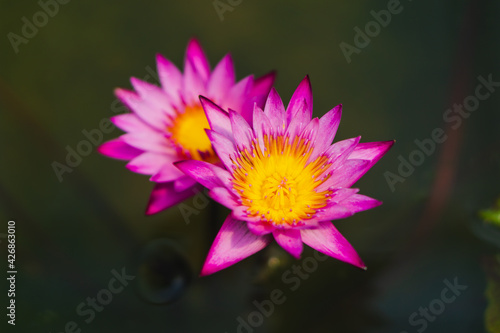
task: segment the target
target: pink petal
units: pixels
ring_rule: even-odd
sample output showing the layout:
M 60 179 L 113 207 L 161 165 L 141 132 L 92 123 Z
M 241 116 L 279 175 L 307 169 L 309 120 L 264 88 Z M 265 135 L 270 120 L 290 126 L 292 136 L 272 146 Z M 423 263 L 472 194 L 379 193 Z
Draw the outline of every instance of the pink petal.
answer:
M 349 187 L 355 183 L 368 169 L 370 162 L 363 160 L 349 160 L 349 159 L 343 163 L 342 166 L 334 170 L 330 178 L 322 184 L 321 188 L 328 187 L 326 188 L 333 187 L 335 188 L 340 187 Z
M 153 175 L 150 179 L 151 181 L 159 183 L 175 181 L 180 178 L 184 177 L 184 173 L 177 168 L 173 163 L 179 160 L 178 158 L 174 157 L 169 159 L 169 161 L 161 165 L 161 167 Z M 176 188 L 177 191 L 177 187 Z
M 296 105 L 295 112 L 295 116 L 291 119 L 289 123 L 286 131 L 286 135 L 292 139 L 299 135 L 303 130 L 311 121 L 311 119 L 307 105 L 307 103 L 304 98 L 301 103 Z
M 261 220 L 260 216 L 249 216 L 247 212 L 248 207 L 247 206 L 239 205 L 237 201 L 235 199 L 235 206 L 231 208 L 233 217 L 238 220 L 255 223 L 259 222 Z M 253 231 L 252 228 L 251 229 L 249 225 L 249 230 Z M 237 196 L 237 194 L 234 195 Z
M 146 215 L 150 215 L 155 214 L 163 210 L 175 205 L 192 196 L 200 190 L 201 190 L 201 186 L 196 192 L 195 187 L 191 187 L 183 191 L 176 191 L 174 187 L 174 182 L 169 182 L 165 183 L 157 183 L 154 188 L 151 194 L 147 207 L 146 211 Z
M 163 134 L 152 131 L 147 132 L 138 132 L 128 133 L 121 136 L 124 142 L 138 149 L 141 149 L 147 151 L 151 151 L 161 153 L 171 153 L 172 149 Z
M 274 231 L 275 227 L 270 224 L 266 222 L 248 222 L 247 225 L 251 232 L 258 235 L 265 235 L 270 233 Z
M 370 168 L 374 166 L 379 159 L 391 148 L 395 141 L 387 141 L 383 142 L 379 142 L 359 143 L 349 156 L 347 160 L 344 165 L 352 161 L 363 161 L 367 162 L 365 166 L 360 167 L 356 172 L 351 175 L 349 181 L 344 183 L 343 187 L 349 187 L 353 184 L 367 172 Z M 357 159 L 360 157 L 362 159 Z
M 312 89 L 310 81 L 309 76 L 306 76 L 300 83 L 293 95 L 287 107 L 286 111 L 288 124 L 296 117 L 296 113 L 300 111 L 305 113 L 308 117 L 308 121 L 312 118 L 313 102 Z M 303 101 L 304 99 L 306 108 L 305 110 L 301 110 Z
M 219 158 L 223 163 L 228 170 L 232 170 L 233 164 L 230 157 L 236 152 L 236 148 L 233 142 L 224 136 L 214 131 L 206 130 L 207 135 L 212 143 L 213 147 L 217 154 Z
M 301 231 L 294 229 L 280 230 L 282 229 L 277 229 L 273 231 L 273 235 L 278 244 L 293 256 L 297 259 L 299 259 L 303 249 L 303 246 L 301 238 Z
M 133 77 L 132 76 L 131 81 L 132 85 L 139 95 L 143 101 L 147 101 L 147 103 L 152 105 L 166 115 L 175 115 L 175 111 L 172 107 L 171 102 L 169 97 L 162 89 L 157 86 Z
M 317 137 L 319 124 L 319 119 L 317 118 L 313 118 L 307 125 L 300 134 L 301 137 L 306 139 L 309 141 L 315 142 Z M 321 140 L 321 137 L 317 139 Z
M 134 172 L 143 174 L 152 175 L 158 172 L 159 169 L 165 164 L 171 164 L 175 157 L 157 153 L 149 152 L 145 152 L 130 161 L 126 166 L 130 170 Z
M 393 145 L 395 141 L 391 140 L 391 141 L 372 142 L 362 143 L 358 144 L 354 151 L 350 154 L 349 159 L 357 159 L 368 160 L 372 162 L 370 167 L 374 165 Z
M 230 108 L 239 112 L 248 121 L 245 117 L 243 113 L 243 107 L 250 93 L 253 83 L 253 76 L 251 75 L 244 78 L 230 88 L 229 92 L 225 95 L 224 99 L 220 103 L 226 110 Z
M 255 105 L 255 109 L 253 113 L 253 124 L 254 132 L 257 138 L 261 151 L 264 152 L 265 145 L 264 142 L 264 134 L 269 134 L 269 131 L 272 127 L 271 123 L 267 116 L 264 114 L 263 110 L 256 106 Z
M 341 118 L 342 108 L 341 104 L 331 110 L 319 119 L 319 124 L 317 138 L 314 149 L 313 153 L 311 155 L 309 160 L 312 161 L 320 155 L 329 148 L 335 136 L 339 126 Z
M 264 109 L 264 113 L 270 121 L 274 129 L 273 133 L 280 134 L 285 132 L 286 126 L 286 122 L 285 109 L 282 101 L 276 90 L 272 88 L 268 96 Z
M 323 155 L 329 156 L 329 163 L 331 163 L 327 170 L 323 171 L 326 173 L 332 173 L 333 176 L 338 175 L 337 170 L 342 168 L 344 163 L 359 142 L 360 137 L 340 141 L 332 145 Z M 317 187 L 316 190 L 317 192 L 321 192 L 329 188 L 334 187 L 340 187 L 335 185 L 339 179 L 331 176 L 327 181 Z M 341 173 L 342 171 L 338 172 Z
M 359 192 L 359 189 L 355 188 L 340 188 L 336 190 L 335 190 L 332 194 L 329 201 L 332 202 L 338 203 L 346 199 Z
M 264 108 L 266 100 L 268 96 L 270 90 L 274 82 L 276 76 L 275 72 L 271 72 L 253 81 L 253 84 L 251 89 L 241 108 L 241 114 L 248 123 L 252 126 L 253 115 L 254 106 L 256 105 L 261 108 Z
M 344 202 L 348 203 L 347 199 L 351 197 L 359 191 L 359 189 L 351 188 L 340 188 L 335 190 L 329 199 L 329 204 L 328 206 L 317 211 L 315 218 L 320 221 L 332 220 L 345 218 L 353 215 L 357 210 L 353 209 L 348 205 L 345 206 L 340 203 Z
M 360 140 L 360 136 L 357 137 L 340 141 L 334 144 L 327 150 L 326 155 L 330 156 L 330 161 L 331 165 L 330 169 L 336 169 L 342 166 L 343 163 L 347 160 L 358 144 Z
M 196 181 L 188 176 L 185 175 L 175 180 L 174 185 L 174 190 L 178 192 L 181 192 L 195 185 L 196 183 Z
M 330 222 L 319 223 L 319 227 L 312 229 L 302 229 L 301 232 L 302 241 L 314 249 L 339 260 L 346 262 L 361 268 L 366 269 L 366 267 L 354 249 L 351 245 Z
M 234 111 L 230 110 L 229 113 L 232 131 L 236 145 L 241 151 L 245 148 L 250 149 L 252 145 L 253 135 L 253 131 L 245 120 L 241 115 Z
M 177 162 L 176 161 L 175 166 L 185 174 L 192 178 L 198 182 L 202 185 L 210 189 L 218 187 L 225 187 L 228 181 L 221 181 L 220 177 L 224 176 L 227 177 L 228 175 L 227 171 L 223 170 L 217 166 L 204 161 L 194 160 L 187 160 L 183 161 Z M 220 172 L 217 170 L 220 169 Z
M 202 80 L 205 81 L 208 79 L 210 72 L 210 66 L 206 56 L 200 44 L 197 40 L 193 38 L 189 42 L 187 48 L 185 62 L 190 62 Z
M 219 203 L 230 209 L 234 209 L 237 205 L 236 199 L 232 193 L 227 189 L 224 187 L 218 187 L 211 189 L 209 192 L 210 197 L 212 198 Z
M 382 204 L 382 202 L 364 195 L 354 194 L 343 200 L 338 203 L 348 209 L 354 213 L 374 208 Z
M 233 135 L 231 129 L 231 123 L 229 118 L 229 114 L 217 105 L 210 100 L 200 95 L 200 102 L 204 110 L 211 129 L 220 134 L 233 141 Z
M 208 96 L 209 96 L 215 99 L 218 96 L 224 97 L 234 85 L 235 81 L 234 65 L 233 62 L 232 57 L 228 54 L 217 64 L 212 73 L 208 82 Z
M 133 132 L 150 131 L 155 129 L 148 125 L 137 116 L 132 113 L 124 113 L 126 114 L 121 114 L 110 118 L 111 122 L 117 126 L 117 127 L 126 132 Z
M 271 240 L 269 236 L 259 236 L 251 232 L 248 228 L 246 222 L 235 220 L 230 214 L 222 226 L 210 250 L 201 272 L 202 276 L 211 274 L 228 267 L 263 249 Z
M 119 138 L 114 139 L 104 143 L 97 148 L 98 152 L 106 156 L 117 159 L 126 160 L 130 160 L 144 152 L 139 149 L 133 147 L 124 142 L 120 136 Z
M 214 174 L 224 186 L 225 187 L 229 189 L 232 189 L 232 182 L 233 178 L 231 174 L 225 169 L 222 166 L 222 164 L 218 165 L 215 165 L 211 164 L 210 166 Z
M 266 99 L 268 95 L 270 90 L 274 83 L 276 77 L 276 73 L 277 72 L 273 71 L 263 76 L 256 79 L 255 79 L 251 93 L 252 96 L 263 96 L 264 98 L 262 102 L 264 102 L 263 103 L 257 106 L 262 107 L 260 108 L 264 107 L 265 97 Z M 253 109 L 253 104 L 252 107 Z
M 187 59 L 185 63 L 184 74 L 184 78 L 182 88 L 182 95 L 184 99 L 185 104 L 189 106 L 195 106 L 199 101 L 199 95 L 206 95 L 206 80 L 202 78 L 201 74 L 197 70 L 195 66 L 191 60 Z
M 354 212 L 343 206 L 339 204 L 334 204 L 322 209 L 317 212 L 315 218 L 321 221 L 325 221 L 341 219 L 346 218 L 351 216 L 355 213 Z
M 166 126 L 166 122 L 167 118 L 164 112 L 159 108 L 153 105 L 144 100 L 134 92 L 119 88 L 115 90 L 115 95 L 128 107 L 141 119 L 146 123 L 154 128 L 159 130 L 163 130 Z
M 174 106 L 179 108 L 182 103 L 180 92 L 182 83 L 182 74 L 178 68 L 170 61 L 158 53 L 156 58 L 157 62 L 157 68 L 159 79 L 163 89 L 168 95 L 170 99 L 170 103 Z

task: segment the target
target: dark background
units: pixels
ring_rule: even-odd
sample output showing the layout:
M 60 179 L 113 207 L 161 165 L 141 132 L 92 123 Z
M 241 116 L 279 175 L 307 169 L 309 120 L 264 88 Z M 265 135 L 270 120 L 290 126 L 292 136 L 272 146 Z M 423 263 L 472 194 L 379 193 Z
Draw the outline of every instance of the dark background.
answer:
M 0 233 L 7 233 L 7 220 L 16 221 L 16 325 L 8 331 L 29 332 L 62 332 L 71 320 L 84 332 L 237 332 L 240 318 L 258 327 L 240 327 L 239 332 L 418 332 L 485 332 L 487 273 L 493 256 L 499 252 L 497 229 L 486 229 L 476 212 L 489 207 L 500 194 L 499 172 L 500 158 L 499 121 L 500 91 L 494 92 L 454 130 L 443 121 L 445 111 L 474 93 L 480 75 L 500 82 L 499 1 L 401 1 L 401 11 L 348 62 L 339 45 L 344 42 L 354 46 L 355 31 L 374 19 L 369 11 L 387 10 L 387 1 L 346 2 L 320 1 L 232 1 L 231 10 L 219 16 L 212 1 L 73 1 L 59 5 L 58 11 L 15 51 L 8 34 L 22 36 L 23 16 L 33 23 L 33 15 L 43 9 L 36 1 L 13 2 L 0 0 L 0 111 Z M 315 116 L 320 116 L 339 103 L 343 103 L 343 118 L 336 140 L 362 135 L 362 141 L 397 140 L 391 151 L 355 185 L 365 194 L 384 201 L 382 206 L 335 223 L 369 266 L 366 272 L 332 259 L 316 262 L 306 279 L 289 272 L 314 254 L 308 247 L 301 261 L 295 261 L 275 243 L 258 254 L 210 277 L 197 277 L 214 236 L 227 212 L 213 204 L 202 209 L 186 223 L 177 206 L 149 218 L 143 214 L 153 184 L 146 177 L 125 170 L 124 163 L 103 157 L 94 150 L 59 181 L 51 163 L 65 163 L 68 147 L 74 150 L 85 137 L 82 131 L 99 128 L 100 121 L 113 115 L 114 87 L 130 88 L 129 77 L 143 78 L 156 70 L 155 53 L 161 53 L 181 67 L 188 39 L 198 37 L 213 66 L 229 51 L 235 60 L 238 80 L 251 73 L 258 75 L 277 69 L 276 87 L 286 104 L 301 79 L 309 73 L 313 87 Z M 385 179 L 388 171 L 397 175 L 400 158 L 407 159 L 418 148 L 414 141 L 428 139 L 435 128 L 445 129 L 447 137 L 403 182 L 395 183 L 393 192 Z M 136 277 L 92 318 L 77 313 L 78 306 L 107 288 L 115 270 Z M 422 307 L 436 306 L 446 283 L 456 281 L 468 287 L 427 324 L 411 324 L 408 319 Z M 253 302 L 267 304 L 273 289 L 281 290 L 286 300 L 262 316 Z M 6 323 L 7 285 L 3 277 L 0 292 L 2 325 Z M 0 238 L 1 270 L 7 271 L 7 242 Z M 105 141 L 122 133 L 117 129 L 102 135 Z M 296 278 L 292 284 L 283 275 Z M 484 235 L 498 242 L 488 243 Z M 185 204 L 195 207 L 191 198 Z

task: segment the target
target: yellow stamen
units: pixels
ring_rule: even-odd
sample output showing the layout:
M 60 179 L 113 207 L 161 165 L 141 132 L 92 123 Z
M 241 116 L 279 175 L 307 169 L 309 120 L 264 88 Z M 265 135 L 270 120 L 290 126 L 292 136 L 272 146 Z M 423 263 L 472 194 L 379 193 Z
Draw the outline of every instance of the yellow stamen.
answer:
M 247 207 L 247 215 L 253 217 L 259 216 L 262 220 L 267 221 L 276 226 L 295 225 L 314 216 L 317 210 L 326 206 L 330 190 L 316 192 L 316 188 L 327 180 L 329 176 L 323 174 L 329 164 L 329 158 L 323 155 L 308 163 L 307 162 L 313 150 L 310 141 L 297 137 L 291 143 L 288 137 L 280 136 L 264 136 L 264 151 L 262 151 L 258 142 L 254 142 L 251 150 L 240 151 L 238 156 L 233 159 L 234 166 L 233 173 L 233 188 L 240 194 L 241 204 Z
M 181 112 L 177 112 L 176 116 L 172 121 L 172 125 L 166 131 L 171 134 L 170 139 L 174 145 L 178 147 L 181 155 L 187 159 L 205 160 L 213 163 L 218 160 L 205 130 L 210 128 L 208 121 L 201 106 L 197 105 L 192 107 L 187 107 Z

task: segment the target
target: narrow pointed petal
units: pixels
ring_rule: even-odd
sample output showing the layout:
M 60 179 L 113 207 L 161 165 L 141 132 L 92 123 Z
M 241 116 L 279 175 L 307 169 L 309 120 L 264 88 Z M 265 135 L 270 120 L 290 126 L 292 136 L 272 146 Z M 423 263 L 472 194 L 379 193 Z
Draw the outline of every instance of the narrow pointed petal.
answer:
M 239 205 L 236 201 L 236 199 L 231 192 L 227 189 L 223 187 L 217 187 L 210 190 L 209 194 L 211 198 L 212 198 L 219 203 L 230 209 L 234 209 Z
M 123 89 L 116 89 L 115 94 L 118 98 L 142 120 L 149 125 L 154 128 L 160 130 L 164 129 L 166 125 L 166 118 L 165 113 L 158 108 L 142 100 L 140 96 L 133 92 Z
M 372 163 L 370 167 L 374 165 L 393 145 L 395 141 L 391 139 L 391 141 L 372 142 L 362 143 L 358 144 L 354 151 L 350 154 L 349 159 L 359 159 L 368 160 Z
M 292 117 L 288 123 L 286 132 L 286 136 L 293 138 L 299 135 L 303 130 L 311 121 L 311 117 L 308 110 L 307 103 L 304 98 L 299 105 L 295 108 L 295 114 L 293 118 Z
M 174 190 L 177 192 L 181 192 L 189 188 L 194 186 L 197 182 L 189 176 L 184 175 L 175 180 L 174 185 Z
M 259 78 L 255 79 L 251 94 L 255 96 L 264 96 L 264 101 L 273 85 L 276 77 L 276 73 L 277 72 L 273 71 L 267 74 L 266 74 Z M 260 108 L 264 107 L 263 103 L 262 105 L 259 105 Z
M 338 129 L 340 123 L 342 110 L 342 105 L 340 104 L 331 110 L 319 119 L 319 124 L 317 138 L 318 138 L 315 144 L 314 150 L 310 157 L 310 162 L 317 158 L 320 154 L 329 148 L 332 143 Z
M 234 138 L 236 144 L 239 149 L 243 150 L 246 148 L 251 150 L 252 140 L 254 139 L 253 135 L 253 131 L 245 120 L 241 115 L 234 111 L 230 110 L 229 113 L 231 124 L 232 131 Z
M 199 95 L 206 95 L 206 79 L 203 79 L 202 75 L 198 72 L 196 67 L 190 59 L 187 59 L 185 63 L 184 72 L 183 82 L 182 87 L 182 94 L 184 102 L 189 106 L 195 106 L 199 101 Z
M 301 231 L 296 229 L 291 229 L 285 230 L 277 229 L 273 231 L 273 235 L 278 244 L 284 249 L 297 259 L 299 259 L 303 249 L 303 244 L 301 238 Z
M 321 138 L 317 137 L 318 133 L 319 122 L 318 118 L 313 118 L 302 131 L 300 134 L 301 137 L 313 142 L 314 142 L 318 139 L 319 140 L 321 140 Z
M 263 152 L 265 147 L 264 140 L 264 135 L 269 134 L 269 130 L 272 126 L 270 121 L 264 113 L 265 112 L 256 105 L 253 114 L 253 128 L 261 150 Z
M 192 196 L 196 193 L 201 190 L 201 187 L 195 190 L 196 186 L 195 187 L 191 187 L 183 191 L 176 191 L 174 187 L 174 182 L 168 182 L 166 183 L 157 183 L 154 188 L 151 194 L 147 207 L 146 211 L 146 215 L 152 215 L 175 205 Z
M 360 189 L 350 188 L 340 188 L 335 190 L 329 201 L 329 205 L 326 207 L 319 210 L 316 215 L 316 218 L 321 221 L 333 220 L 345 218 L 351 216 L 359 210 L 353 209 L 353 207 L 349 205 L 349 201 L 345 200 L 351 197 L 357 193 Z M 343 202 L 346 202 L 346 206 L 342 205 Z
M 314 229 L 305 229 L 301 230 L 302 241 L 314 249 L 318 251 L 334 258 L 351 264 L 361 268 L 366 269 L 366 267 L 352 246 L 330 222 L 319 223 L 319 227 Z
M 282 101 L 276 90 L 273 87 L 269 93 L 264 109 L 264 113 L 270 121 L 273 127 L 275 133 L 283 133 L 286 126 L 286 122 L 285 109 Z
M 269 223 L 261 222 L 248 222 L 247 225 L 251 232 L 252 232 L 258 235 L 266 235 L 274 231 L 275 230 L 274 226 L 270 225 Z
M 355 213 L 354 212 L 343 206 L 339 204 L 334 204 L 322 209 L 316 213 L 316 218 L 322 221 L 332 220 L 343 219 L 351 216 Z
M 148 125 L 143 121 L 139 117 L 132 113 L 124 113 L 126 114 L 121 114 L 110 118 L 111 122 L 117 126 L 117 127 L 126 132 L 137 132 L 155 130 L 155 129 Z
M 129 162 L 126 166 L 128 169 L 134 172 L 143 174 L 152 175 L 158 172 L 161 167 L 165 164 L 171 164 L 175 160 L 174 156 L 169 156 L 164 154 L 149 152 L 144 152 Z
M 186 62 L 190 62 L 198 74 L 200 78 L 204 81 L 208 79 L 210 72 L 210 66 L 206 56 L 200 44 L 197 40 L 193 38 L 189 42 L 187 47 L 186 56 Z
M 225 187 L 229 189 L 232 189 L 232 180 L 233 178 L 231 174 L 225 169 L 222 166 L 210 164 L 210 167 L 214 174 Z
M 342 173 L 346 174 L 346 178 L 341 182 L 335 185 L 341 187 L 349 187 L 356 183 L 360 179 L 376 162 L 368 160 L 364 160 L 352 159 L 349 158 L 343 165 L 344 166 L 336 170 L 341 170 Z M 356 165 L 356 168 L 352 168 L 352 165 Z
M 363 160 L 347 160 L 342 166 L 334 170 L 330 178 L 322 184 L 321 188 L 330 187 L 349 187 L 355 183 L 368 169 L 370 162 Z
M 313 104 L 312 89 L 309 77 L 310 76 L 306 76 L 301 82 L 298 87 L 295 91 L 287 107 L 286 111 L 288 119 L 287 120 L 288 124 L 294 117 L 295 119 L 297 111 L 305 112 L 308 116 L 309 121 L 312 117 Z M 306 102 L 306 110 L 299 110 L 302 106 L 302 102 L 304 99 Z
M 220 104 L 227 109 L 231 109 L 239 111 L 242 116 L 248 121 L 249 116 L 251 120 L 251 112 L 248 114 L 244 114 L 251 110 L 251 108 L 248 110 L 244 110 L 244 105 L 247 99 L 247 96 L 251 96 L 250 93 L 253 83 L 253 76 L 251 75 L 244 78 L 234 85 L 224 97 Z
M 346 199 L 359 192 L 359 189 L 355 188 L 340 188 L 338 189 L 333 191 L 333 194 L 331 195 L 330 202 L 333 202 L 338 203 Z
M 252 115 L 255 105 L 261 108 L 264 108 L 268 95 L 273 84 L 275 79 L 276 73 L 272 72 L 254 80 L 251 91 L 248 96 L 250 96 L 244 102 L 241 109 L 241 114 L 250 125 L 252 125 L 253 116 Z
M 132 77 L 131 80 L 132 85 L 138 93 L 143 101 L 147 101 L 147 105 L 148 104 L 152 105 L 166 115 L 174 115 L 175 111 L 172 107 L 169 97 L 162 89 L 154 85 L 136 78 Z
M 228 112 L 225 111 L 217 105 L 210 100 L 200 95 L 200 102 L 204 110 L 211 129 L 212 130 L 224 136 L 228 139 L 233 140 L 233 135 L 231 129 L 231 124 Z
M 216 96 L 221 96 L 222 98 L 229 92 L 230 88 L 234 85 L 235 81 L 234 65 L 233 62 L 232 57 L 228 54 L 219 62 L 212 73 L 208 82 L 208 89 L 207 93 L 212 99 Z
M 208 130 L 206 132 L 208 136 L 212 143 L 213 147 L 217 154 L 220 159 L 228 170 L 232 170 L 233 162 L 231 161 L 231 157 L 234 153 L 236 149 L 234 143 L 224 136 L 214 131 Z
M 115 139 L 108 141 L 100 145 L 97 149 L 99 153 L 106 156 L 117 159 L 126 160 L 130 160 L 140 155 L 144 151 L 131 146 L 124 142 L 124 140 L 120 137 Z
M 157 132 L 150 131 L 148 132 L 136 132 L 125 134 L 121 136 L 124 142 L 138 149 L 155 152 L 162 153 L 167 153 L 173 150 L 169 145 L 165 137 L 161 134 Z
M 228 267 L 236 263 L 261 250 L 268 245 L 271 239 L 268 235 L 264 236 L 260 236 L 255 234 L 248 229 L 246 222 L 235 220 L 230 214 L 222 226 L 209 252 L 201 272 L 202 276 L 211 274 Z
M 177 158 L 170 158 L 168 162 L 161 165 L 157 172 L 153 174 L 149 181 L 151 181 L 159 183 L 175 181 L 180 177 L 184 177 L 184 173 L 177 168 L 174 164 L 177 160 Z
M 232 209 L 232 214 L 235 219 L 248 222 L 252 222 L 252 224 L 259 222 L 261 220 L 259 216 L 249 216 L 247 212 L 247 208 L 246 206 L 242 206 L 238 204 L 236 200 L 235 202 L 237 203 Z M 251 229 L 249 225 L 249 230 L 253 231 L 252 228 Z M 257 233 L 255 234 L 259 234 L 261 233 Z
M 358 144 L 361 138 L 360 136 L 348 139 L 340 141 L 332 145 L 326 152 L 327 155 L 330 156 L 330 161 L 331 165 L 330 169 L 334 170 L 339 168 L 347 160 Z
M 194 160 L 184 160 L 186 161 L 175 162 L 175 166 L 185 174 L 189 176 L 198 182 L 205 187 L 212 189 L 218 187 L 225 187 L 226 182 L 221 181 L 218 175 L 224 175 L 224 170 L 217 166 L 204 161 Z M 219 174 L 217 173 L 217 169 L 221 169 Z
M 170 61 L 164 57 L 160 54 L 157 54 L 156 58 L 158 75 L 162 88 L 168 95 L 171 100 L 170 103 L 174 106 L 179 107 L 182 101 L 180 88 L 182 83 L 182 74 L 178 68 Z
M 367 196 L 358 194 L 354 194 L 343 200 L 338 203 L 348 209 L 354 213 L 374 208 L 381 205 L 383 203 L 380 201 Z

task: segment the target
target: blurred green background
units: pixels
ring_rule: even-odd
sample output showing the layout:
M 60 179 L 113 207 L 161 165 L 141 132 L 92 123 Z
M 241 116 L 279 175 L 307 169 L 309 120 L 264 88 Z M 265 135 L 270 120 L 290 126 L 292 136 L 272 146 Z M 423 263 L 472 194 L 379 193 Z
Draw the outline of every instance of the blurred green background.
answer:
M 25 40 L 13 48 L 11 32 L 23 39 L 23 17 L 30 21 L 43 9 L 37 1 L 4 1 L 0 1 L 0 26 L 3 37 L 0 47 L 0 233 L 7 234 L 7 220 L 16 221 L 16 327 L 7 326 L 4 312 L 0 317 L 10 332 L 238 332 L 487 332 L 486 312 L 491 323 L 500 316 L 492 295 L 499 287 L 499 232 L 478 219 L 477 211 L 490 207 L 500 194 L 499 91 L 493 93 L 454 130 L 442 120 L 447 109 L 475 93 L 479 75 L 500 82 L 500 3 L 496 1 L 400 1 L 399 12 L 347 61 L 339 45 L 343 42 L 355 46 L 355 26 L 363 30 L 374 18 L 370 12 L 388 9 L 388 1 L 217 1 L 218 6 L 228 6 L 218 12 L 213 1 L 69 1 Z M 362 141 L 398 140 L 390 152 L 355 185 L 365 194 L 384 201 L 382 206 L 335 223 L 369 266 L 366 272 L 332 259 L 317 261 L 308 247 L 300 261 L 295 261 L 276 244 L 234 266 L 208 277 L 197 277 L 214 236 L 227 212 L 210 204 L 186 223 L 177 206 L 154 216 L 143 216 L 152 185 L 148 178 L 128 171 L 122 162 L 103 157 L 94 150 L 59 181 L 51 165 L 56 161 L 64 164 L 68 146 L 74 150 L 85 137 L 81 131 L 97 129 L 102 119 L 113 116 L 114 87 L 130 88 L 129 77 L 145 78 L 156 70 L 155 53 L 161 53 L 181 67 L 187 42 L 193 35 L 199 39 L 213 67 L 228 51 L 233 55 L 239 80 L 250 73 L 260 75 L 277 69 L 276 87 L 286 104 L 301 79 L 309 73 L 313 87 L 315 116 L 321 116 L 336 104 L 343 103 L 343 117 L 336 140 L 362 135 Z M 393 192 L 387 181 L 387 171 L 397 175 L 401 157 L 407 160 L 417 147 L 414 141 L 428 139 L 435 128 L 445 129 L 448 138 L 403 181 L 395 183 Z M 441 302 L 446 280 L 468 286 L 450 304 Z M 107 294 L 114 270 L 134 277 L 119 293 Z M 7 276 L 7 242 L 0 237 L 0 276 Z M 259 312 L 257 304 L 268 304 L 274 289 L 280 290 L 285 300 Z M 1 311 L 8 305 L 6 279 L 0 278 Z M 99 296 L 107 304 L 92 312 L 87 300 Z M 293 273 L 294 264 L 312 271 L 305 278 Z M 117 128 L 102 136 L 105 141 L 122 133 Z M 436 314 L 426 318 L 419 310 L 431 306 Z M 191 198 L 185 204 L 195 207 Z

